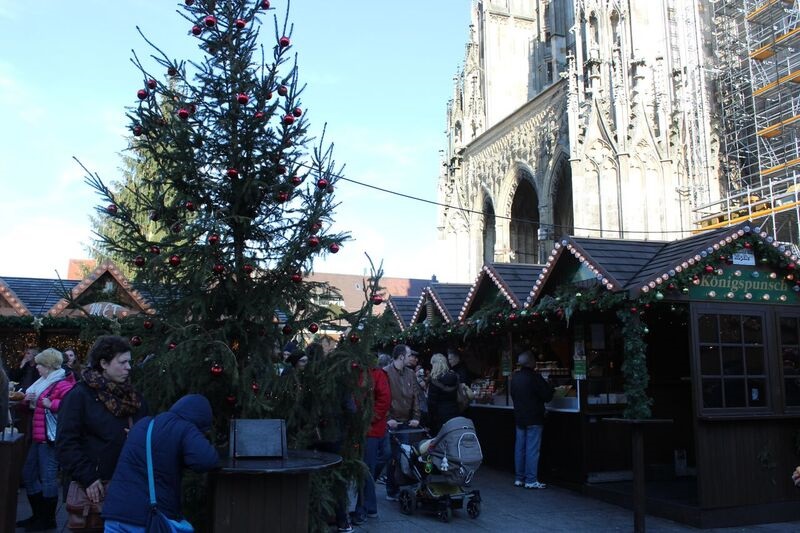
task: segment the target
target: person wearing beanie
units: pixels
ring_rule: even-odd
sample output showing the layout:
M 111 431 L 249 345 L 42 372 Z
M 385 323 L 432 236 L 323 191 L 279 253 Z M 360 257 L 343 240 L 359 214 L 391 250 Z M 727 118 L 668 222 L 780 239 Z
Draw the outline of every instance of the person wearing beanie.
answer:
M 23 469 L 23 481 L 33 513 L 31 517 L 17 522 L 17 527 L 24 527 L 26 531 L 41 531 L 56 527 L 55 514 L 58 498 L 58 465 L 53 442 L 48 440 L 45 409 L 57 415 L 60 409 L 62 400 L 75 384 L 74 377 L 66 375 L 61 367 L 63 360 L 62 353 L 53 348 L 48 348 L 34 357 L 35 364 L 40 377 L 26 391 L 25 399 L 33 413 L 32 432 L 32 443 L 29 449 Z

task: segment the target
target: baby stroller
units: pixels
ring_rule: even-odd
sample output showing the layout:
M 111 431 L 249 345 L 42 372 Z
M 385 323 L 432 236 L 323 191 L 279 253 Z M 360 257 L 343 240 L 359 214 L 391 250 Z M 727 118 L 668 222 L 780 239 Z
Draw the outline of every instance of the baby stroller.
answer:
M 401 489 L 398 496 L 401 512 L 411 515 L 419 508 L 434 513 L 444 522 L 450 522 L 454 509 L 463 509 L 465 500 L 468 515 L 474 519 L 480 515 L 481 496 L 478 490 L 468 488 L 474 475 L 482 461 L 482 453 L 472 421 L 463 417 L 456 417 L 445 423 L 436 437 L 410 444 L 400 442 L 396 433 L 391 434 L 401 452 L 395 475 Z

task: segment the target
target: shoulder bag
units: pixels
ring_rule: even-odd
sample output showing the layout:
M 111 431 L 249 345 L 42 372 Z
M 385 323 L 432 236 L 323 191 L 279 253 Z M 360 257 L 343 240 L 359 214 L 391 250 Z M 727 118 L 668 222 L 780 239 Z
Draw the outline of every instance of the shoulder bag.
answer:
M 194 529 L 191 523 L 184 519 L 178 520 L 170 519 L 158 509 L 156 500 L 152 458 L 151 438 L 155 417 L 149 422 L 146 439 L 146 455 L 149 495 L 151 511 L 146 529 L 147 533 L 193 533 Z
M 49 408 L 44 408 L 45 422 L 45 430 L 46 442 L 49 444 L 54 444 L 56 439 L 57 429 L 57 415 L 52 412 Z M 53 393 L 58 382 L 57 382 L 51 386 L 46 396 L 45 397 L 49 399 Z

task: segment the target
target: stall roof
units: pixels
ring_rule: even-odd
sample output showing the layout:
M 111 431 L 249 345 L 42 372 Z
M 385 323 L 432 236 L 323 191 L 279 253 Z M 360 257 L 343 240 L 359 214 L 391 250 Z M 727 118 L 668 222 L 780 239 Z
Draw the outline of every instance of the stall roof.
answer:
M 458 320 L 463 320 L 468 316 L 470 309 L 475 301 L 481 287 L 486 283 L 492 283 L 514 309 L 522 306 L 534 283 L 544 267 L 540 265 L 515 263 L 491 263 L 483 266 L 470 289 L 459 313 Z
M 79 281 L 69 280 L 47 279 L 37 278 L 3 277 L 0 282 L 4 282 L 7 287 L 14 292 L 27 311 L 24 315 L 42 316 L 61 300 L 64 290 L 70 291 L 77 285 Z
M 405 330 L 410 325 L 419 301 L 421 297 L 404 297 L 390 296 L 387 305 L 396 319 L 400 326 L 401 330 Z
M 587 268 L 603 286 L 612 291 L 628 290 L 634 296 L 647 291 L 670 278 L 670 271 L 680 270 L 700 260 L 749 231 L 778 248 L 780 243 L 772 241 L 765 232 L 750 222 L 744 222 L 738 225 L 706 232 L 676 241 L 642 241 L 572 237 L 566 236 L 556 243 L 555 247 L 530 291 L 526 305 L 530 306 L 537 300 L 549 277 L 566 251 Z M 792 254 L 792 260 L 797 261 L 796 256 Z
M 436 309 L 446 322 L 454 322 L 458 317 L 458 313 L 462 306 L 471 285 L 465 284 L 442 284 L 436 283 L 425 288 L 417 304 L 411 323 L 415 323 L 419 321 L 422 310 L 427 301 L 430 300 Z

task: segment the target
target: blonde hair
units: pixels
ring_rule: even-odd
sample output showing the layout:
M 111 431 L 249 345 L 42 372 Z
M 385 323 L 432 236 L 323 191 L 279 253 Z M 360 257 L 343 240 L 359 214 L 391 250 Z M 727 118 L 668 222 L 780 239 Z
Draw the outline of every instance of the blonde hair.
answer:
M 60 368 L 63 362 L 63 356 L 61 352 L 53 348 L 49 348 L 36 355 L 34 359 L 36 363 L 55 370 L 56 369 Z
M 447 359 L 444 355 L 440 353 L 435 353 L 431 358 L 432 369 L 430 375 L 432 379 L 437 379 L 441 376 L 445 374 L 449 369 L 449 365 Z

